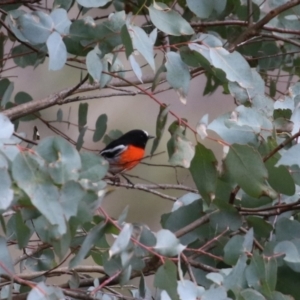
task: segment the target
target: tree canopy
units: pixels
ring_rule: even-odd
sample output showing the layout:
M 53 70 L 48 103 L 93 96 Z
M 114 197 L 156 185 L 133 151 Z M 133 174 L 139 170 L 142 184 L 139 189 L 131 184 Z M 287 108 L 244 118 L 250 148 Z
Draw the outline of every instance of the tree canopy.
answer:
M 0 104 L 1 108 L 0 119 L 0 267 L 1 299 L 61 299 L 66 297 L 85 300 L 98 299 L 224 300 L 229 299 L 245 300 L 260 299 L 277 300 L 300 299 L 300 175 L 300 105 L 300 85 L 298 81 L 300 61 L 300 0 L 162 0 L 158 2 L 151 0 L 1 0 L 0 5 Z M 150 155 L 155 155 L 164 133 L 170 136 L 165 148 L 168 153 L 170 167 L 187 169 L 193 180 L 193 185 L 157 183 L 133 183 L 113 180 L 108 174 L 108 163 L 100 155 L 84 150 L 90 96 L 82 93 L 97 90 L 104 99 L 106 90 L 114 90 L 115 96 L 146 95 L 160 111 L 153 123 L 156 133 Z M 161 216 L 161 229 L 155 232 L 146 224 L 127 221 L 127 209 L 115 220 L 101 205 L 109 190 L 109 186 L 139 190 L 174 202 L 170 211 Z M 80 69 L 83 75 L 74 85 L 62 90 L 57 90 L 41 99 L 35 99 L 25 91 L 14 91 L 14 78 L 5 75 L 12 60 L 16 70 L 47 64 L 51 72 L 67 67 Z M 235 107 L 214 119 L 202 112 L 196 127 L 161 101 L 166 90 L 174 89 L 183 105 L 189 105 L 190 80 L 201 77 L 206 82 L 205 89 L 198 94 L 211 95 L 218 90 L 231 97 Z M 47 108 L 78 101 L 78 139 L 74 141 L 44 118 Z M 95 121 L 93 141 L 108 143 L 122 134 L 121 130 L 107 131 L 108 116 L 101 113 Z M 39 140 L 36 130 L 33 138 L 26 137 L 19 129 L 23 122 L 43 121 L 56 134 Z M 207 139 L 223 148 L 223 159 L 218 161 L 213 150 L 204 145 Z M 69 122 L 59 107 L 56 122 Z M 24 254 L 12 257 L 11 249 L 17 247 Z M 170 190 L 182 191 L 181 197 L 171 196 Z M 132 278 L 139 278 L 139 286 L 129 285 Z M 145 277 L 153 274 L 152 285 L 146 284 Z M 92 257 L 93 265 L 84 264 L 84 258 Z M 50 281 L 51 277 L 59 277 L 59 285 Z M 124 66 L 125 62 L 131 66 L 129 71 Z M 167 130 L 168 117 L 171 123 Z

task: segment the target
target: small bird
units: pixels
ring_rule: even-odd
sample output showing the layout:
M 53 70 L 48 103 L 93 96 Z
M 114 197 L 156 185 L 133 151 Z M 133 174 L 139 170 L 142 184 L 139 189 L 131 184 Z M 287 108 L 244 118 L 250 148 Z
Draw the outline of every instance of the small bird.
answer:
M 154 136 L 150 136 L 147 131 L 141 130 L 131 130 L 123 135 L 117 139 L 108 144 L 104 149 L 100 151 L 100 155 L 104 157 L 109 163 L 109 172 L 114 175 L 131 169 L 140 163 L 141 159 L 144 157 L 145 149 L 148 140 L 154 138 Z

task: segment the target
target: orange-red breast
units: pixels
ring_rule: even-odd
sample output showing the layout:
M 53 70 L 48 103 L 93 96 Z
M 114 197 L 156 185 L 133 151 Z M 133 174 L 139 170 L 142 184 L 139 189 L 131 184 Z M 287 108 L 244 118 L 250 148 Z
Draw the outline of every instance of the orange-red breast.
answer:
M 136 166 L 141 160 L 144 156 L 145 150 L 146 145 L 148 140 L 155 137 L 149 135 L 147 131 L 141 130 L 131 130 L 123 135 L 117 139 L 108 144 L 104 149 L 100 151 L 100 155 L 102 155 L 109 163 L 109 172 L 113 174 L 121 173 L 121 172 L 129 170 Z

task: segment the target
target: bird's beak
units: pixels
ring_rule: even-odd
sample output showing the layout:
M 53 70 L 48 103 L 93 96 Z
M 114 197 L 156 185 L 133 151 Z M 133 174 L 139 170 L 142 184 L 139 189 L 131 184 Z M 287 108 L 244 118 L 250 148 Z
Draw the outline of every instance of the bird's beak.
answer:
M 151 139 L 155 138 L 155 136 L 153 136 L 149 135 L 148 138 L 148 140 Z

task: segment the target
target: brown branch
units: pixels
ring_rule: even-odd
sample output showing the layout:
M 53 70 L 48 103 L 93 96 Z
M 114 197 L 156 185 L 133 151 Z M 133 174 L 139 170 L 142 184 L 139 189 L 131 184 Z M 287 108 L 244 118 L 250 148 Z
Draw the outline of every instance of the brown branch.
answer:
M 150 189 L 160 189 L 165 190 L 170 189 L 187 191 L 195 193 L 198 193 L 198 190 L 179 184 L 134 184 L 134 185 L 126 183 L 116 182 L 111 181 L 107 181 L 107 184 L 116 185 L 114 186 L 119 186 L 136 189 L 139 189 L 139 187 Z
M 173 197 L 162 193 L 147 187 L 145 185 L 139 184 L 122 183 L 120 182 L 107 181 L 107 183 L 113 186 L 117 186 L 124 187 L 131 189 L 135 189 L 144 191 L 158 196 L 159 197 L 175 202 L 178 199 L 175 197 Z
M 35 145 L 38 145 L 38 143 L 34 141 L 21 136 L 21 135 L 15 132 L 14 131 L 13 135 L 25 142 Z
M 246 27 L 248 26 L 248 22 L 239 20 L 225 20 L 223 21 L 206 21 L 194 23 L 192 21 L 191 26 L 194 28 L 210 27 L 221 26 L 233 26 Z M 261 28 L 264 30 L 273 32 L 286 33 L 300 35 L 300 30 L 296 30 L 281 28 L 266 25 Z M 253 23 L 254 26 L 257 23 Z
M 265 162 L 279 151 L 287 145 L 292 142 L 292 141 L 300 136 L 300 129 L 299 132 L 295 134 L 280 144 L 276 147 L 267 155 L 263 158 L 263 162 Z
M 300 129 L 299 132 L 295 134 L 280 144 L 276 147 L 268 154 L 263 158 L 263 162 L 265 162 L 279 151 L 287 145 L 292 142 L 292 141 L 300 136 Z M 240 189 L 240 186 L 236 186 L 232 191 L 230 195 L 229 202 L 229 204 L 233 204 L 235 200 L 236 195 Z M 265 214 L 260 214 L 263 215 Z
M 1 0 L 0 5 L 0 6 L 5 5 L 20 4 L 32 4 L 37 3 L 42 1 L 40 0 Z
M 211 215 L 219 211 L 218 209 L 210 213 L 208 213 L 200 218 L 191 223 L 184 227 L 178 230 L 174 233 L 176 236 L 178 238 L 188 233 L 202 225 L 208 222 Z
M 16 106 L 5 110 L 1 112 L 12 120 L 14 120 L 27 115 L 44 109 L 56 105 L 62 105 L 70 102 L 65 98 L 70 95 L 70 91 L 73 91 L 72 95 L 85 92 L 92 91 L 99 89 L 99 84 L 90 84 L 86 83 L 83 84 L 75 90 L 74 89 L 75 87 L 65 89 L 57 93 L 52 94 L 43 99 L 35 100 L 25 103 Z M 127 86 L 141 84 L 137 79 L 132 81 L 122 82 L 117 82 L 112 86 L 119 87 L 123 87 Z M 144 77 L 143 80 L 144 84 L 153 82 L 154 76 Z
M 299 4 L 300 4 L 300 0 L 291 0 L 286 3 L 270 11 L 260 20 L 256 23 L 249 27 L 239 36 L 234 41 L 229 48 L 229 51 L 232 52 L 236 49 L 237 45 L 243 42 L 250 37 L 255 36 L 258 34 L 259 30 L 263 29 L 263 26 L 269 22 L 271 20 L 281 13 Z

